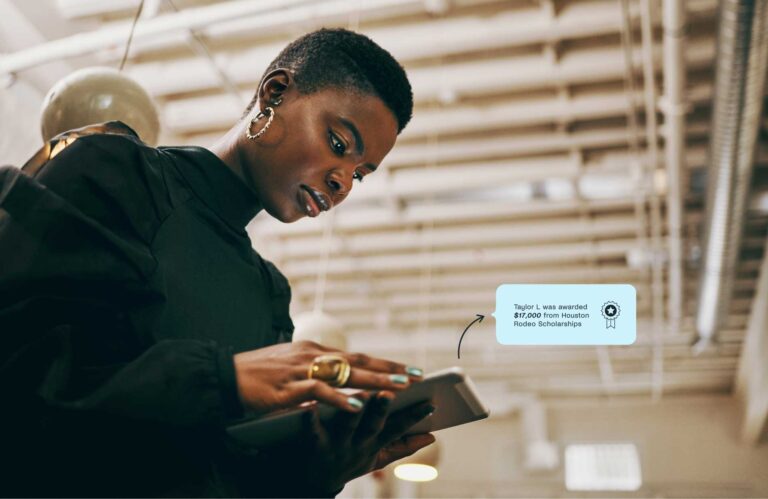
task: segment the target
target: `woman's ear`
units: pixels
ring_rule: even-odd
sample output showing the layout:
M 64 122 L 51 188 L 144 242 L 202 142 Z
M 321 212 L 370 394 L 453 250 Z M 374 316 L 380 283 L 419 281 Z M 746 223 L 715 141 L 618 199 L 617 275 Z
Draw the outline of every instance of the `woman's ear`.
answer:
M 269 106 L 273 107 L 279 105 L 282 101 L 287 90 L 292 86 L 293 82 L 292 75 L 288 69 L 279 68 L 272 71 L 264 77 L 259 92 L 259 98 L 264 107 Z

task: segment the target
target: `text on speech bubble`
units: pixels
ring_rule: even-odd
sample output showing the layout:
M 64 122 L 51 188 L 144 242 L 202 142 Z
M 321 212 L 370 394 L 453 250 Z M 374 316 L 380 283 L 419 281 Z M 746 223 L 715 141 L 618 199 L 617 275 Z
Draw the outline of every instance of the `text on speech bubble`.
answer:
M 629 345 L 636 341 L 636 289 L 630 284 L 503 284 L 498 287 L 496 293 L 496 311 L 492 314 L 496 320 L 496 335 L 498 343 L 512 345 Z

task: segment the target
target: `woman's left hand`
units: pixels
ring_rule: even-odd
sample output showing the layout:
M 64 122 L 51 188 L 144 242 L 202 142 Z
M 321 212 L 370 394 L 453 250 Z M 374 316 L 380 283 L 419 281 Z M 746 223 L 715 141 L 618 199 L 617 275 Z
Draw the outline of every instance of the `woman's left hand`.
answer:
M 313 467 L 323 466 L 327 471 L 320 475 L 332 480 L 328 485 L 334 490 L 342 487 L 348 481 L 372 471 L 381 468 L 394 461 L 405 457 L 434 442 L 435 438 L 431 433 L 404 437 L 407 430 L 434 411 L 434 407 L 428 402 L 421 403 L 396 412 L 387 416 L 387 409 L 395 395 L 391 392 L 384 391 L 369 399 L 367 392 L 357 395 L 366 402 L 365 410 L 355 413 L 340 412 L 325 426 L 314 412 L 311 416 L 310 424 L 315 436 L 315 450 Z
M 425 433 L 401 437 L 380 450 L 377 455 L 374 465 L 369 471 L 374 471 L 383 468 L 393 462 L 404 458 L 413 454 L 422 448 L 434 443 L 436 439 L 432 433 Z
M 391 392 L 383 391 L 371 396 L 364 392 L 355 396 L 367 403 L 363 411 L 355 413 L 340 411 L 326 423 L 320 421 L 314 408 L 307 415 L 311 436 L 294 445 L 281 446 L 280 457 L 269 452 L 269 461 L 278 469 L 289 469 L 294 482 L 301 482 L 301 492 L 315 495 L 335 492 L 342 488 L 348 481 L 385 466 L 392 462 L 405 457 L 434 442 L 436 438 L 431 434 L 423 434 L 404 436 L 408 429 L 433 412 L 434 408 L 429 402 L 420 403 L 387 415 L 387 409 L 395 395 Z M 280 465 L 280 461 L 285 461 L 286 465 Z

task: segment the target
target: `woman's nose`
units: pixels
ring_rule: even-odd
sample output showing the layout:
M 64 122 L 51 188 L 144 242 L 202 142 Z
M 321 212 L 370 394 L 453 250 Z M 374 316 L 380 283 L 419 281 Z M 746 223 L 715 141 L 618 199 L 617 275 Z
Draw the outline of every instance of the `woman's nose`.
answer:
M 329 173 L 326 178 L 326 182 L 331 191 L 331 194 L 343 197 L 348 194 L 352 187 L 352 176 L 337 170 Z
M 342 185 L 337 180 L 333 178 L 329 178 L 327 181 L 328 186 L 331 188 L 331 192 L 334 193 L 342 189 Z

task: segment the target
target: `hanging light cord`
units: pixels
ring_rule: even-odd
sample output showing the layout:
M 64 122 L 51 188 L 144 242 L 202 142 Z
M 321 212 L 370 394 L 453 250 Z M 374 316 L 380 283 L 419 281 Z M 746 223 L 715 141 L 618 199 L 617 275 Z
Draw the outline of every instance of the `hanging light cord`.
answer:
M 316 282 L 315 290 L 314 311 L 319 313 L 323 309 L 331 247 L 333 242 L 333 232 L 335 217 L 335 211 L 327 212 L 325 223 L 323 229 L 319 267 Z
M 431 322 L 431 296 L 433 289 L 433 267 L 432 258 L 434 250 L 434 233 L 435 217 L 433 213 L 421 228 L 421 249 L 422 265 L 420 279 L 419 295 L 420 311 L 418 324 L 420 344 L 419 353 L 419 364 L 426 372 L 428 357 L 430 320 Z M 438 130 L 432 129 L 427 136 L 427 147 L 428 153 L 425 170 L 433 173 L 439 164 L 440 136 Z M 426 197 L 424 206 L 426 212 L 435 205 L 434 192 L 430 192 Z M 440 79 L 442 85 L 445 80 L 444 59 L 440 57 L 436 60 L 440 73 Z M 441 106 L 438 101 L 433 104 L 433 109 L 439 110 Z
M 130 29 L 129 36 L 127 40 L 123 56 L 121 62 L 119 66 L 119 70 L 122 71 L 126 63 L 132 41 L 134 34 L 135 28 L 139 18 L 143 10 L 145 0 L 141 0 L 139 6 L 135 15 Z

